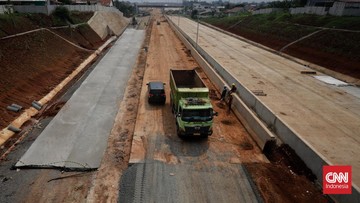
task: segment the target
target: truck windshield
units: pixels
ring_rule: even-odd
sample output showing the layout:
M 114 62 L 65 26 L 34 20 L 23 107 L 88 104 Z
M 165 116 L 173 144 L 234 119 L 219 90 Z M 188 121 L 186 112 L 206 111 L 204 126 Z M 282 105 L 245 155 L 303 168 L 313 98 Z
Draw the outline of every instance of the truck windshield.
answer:
M 182 120 L 184 121 L 191 122 L 204 121 L 208 121 L 212 120 L 212 109 L 210 108 L 208 109 L 199 109 L 193 110 L 187 109 L 183 109 L 182 114 Z

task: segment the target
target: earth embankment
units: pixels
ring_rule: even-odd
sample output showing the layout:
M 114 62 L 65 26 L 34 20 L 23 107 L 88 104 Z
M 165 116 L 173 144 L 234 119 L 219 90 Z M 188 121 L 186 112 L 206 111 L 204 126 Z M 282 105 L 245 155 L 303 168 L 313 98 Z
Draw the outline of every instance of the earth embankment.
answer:
M 15 103 L 26 108 L 30 107 L 32 101 L 41 99 L 45 95 L 70 74 L 85 59 L 105 42 L 108 35 L 103 38 L 87 24 L 88 20 L 93 16 L 94 12 L 82 13 L 75 12 L 70 14 L 71 22 L 75 22 L 77 25 L 68 25 L 62 28 L 53 29 L 62 25 L 55 16 L 47 16 L 39 14 L 12 14 L 15 16 L 8 16 L 4 15 L 0 16 L 0 38 L 1 36 L 0 45 L 0 110 L 1 114 L 0 121 L 0 129 L 2 129 L 11 123 L 20 113 L 13 112 L 6 109 L 7 106 Z M 8 38 L 3 38 L 39 28 L 47 28 L 50 30 L 42 30 L 19 36 Z M 118 21 L 123 22 L 117 29 L 124 29 L 127 25 L 127 19 L 117 14 Z M 74 44 L 68 42 L 61 38 L 62 37 Z M 102 21 L 106 25 L 106 20 Z M 97 18 L 101 18 L 100 14 Z

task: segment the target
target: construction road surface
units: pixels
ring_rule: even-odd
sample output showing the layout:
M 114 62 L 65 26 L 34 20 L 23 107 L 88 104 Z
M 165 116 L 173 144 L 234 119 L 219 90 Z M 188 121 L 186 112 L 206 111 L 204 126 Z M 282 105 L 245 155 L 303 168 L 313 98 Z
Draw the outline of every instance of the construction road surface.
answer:
M 169 26 L 167 22 L 161 22 L 160 26 L 154 23 L 148 51 L 147 64 L 145 71 L 143 84 L 133 140 L 130 162 L 131 165 L 122 178 L 119 202 L 190 202 L 194 200 L 198 202 L 251 202 L 257 202 L 257 197 L 246 176 L 241 164 L 243 162 L 264 162 L 266 161 L 259 148 L 253 147 L 249 150 L 240 146 L 255 146 L 255 144 L 233 114 L 226 116 L 225 109 L 214 108 L 221 115 L 215 119 L 214 135 L 208 139 L 198 139 L 182 140 L 177 136 L 175 128 L 175 120 L 170 108 L 169 91 L 169 69 L 193 69 L 198 66 L 186 51 Z M 167 100 L 165 106 L 151 105 L 147 102 L 147 84 L 151 81 L 162 81 L 166 83 L 166 90 Z M 211 83 L 205 80 L 207 86 L 211 88 Z M 221 121 L 229 122 L 224 126 Z M 207 77 L 202 74 L 203 80 Z
M 219 101 L 219 93 L 192 57 L 189 52 L 176 36 L 163 16 L 156 14 L 154 19 L 161 24 L 153 23 L 142 89 L 132 144 L 129 167 L 121 178 L 119 202 L 255 202 L 272 199 L 278 202 L 292 201 L 292 197 L 287 194 L 290 186 L 297 183 L 295 196 L 307 196 L 305 191 L 316 191 L 311 185 L 309 181 L 304 185 L 298 181 L 303 181 L 279 167 L 272 166 L 240 122 L 233 113 L 226 114 L 227 106 Z M 198 72 L 210 91 L 210 96 L 214 108 L 219 114 L 214 120 L 214 134 L 207 139 L 198 138 L 180 139 L 176 133 L 174 116 L 171 111 L 169 99 L 169 69 L 194 69 Z M 151 81 L 160 81 L 165 82 L 167 100 L 164 106 L 147 104 L 147 84 Z M 270 168 L 278 173 L 276 177 L 268 177 L 262 173 L 256 174 L 251 178 L 249 172 L 244 164 L 250 165 L 254 164 L 261 168 Z M 252 179 L 260 178 L 264 184 L 271 184 L 266 191 L 259 192 Z M 311 196 L 303 198 L 311 199 L 322 194 L 315 192 L 311 192 Z M 288 177 L 289 173 L 292 177 L 280 182 L 281 176 Z M 272 178 L 279 181 L 269 182 Z M 282 192 L 280 188 L 285 188 Z
M 336 165 L 351 165 L 353 172 L 353 185 L 360 185 L 360 99 L 334 85 L 327 84 L 318 80 L 310 75 L 302 74 L 300 72 L 308 69 L 304 66 L 238 39 L 200 24 L 199 28 L 198 45 L 203 49 L 244 86 L 253 91 L 262 91 L 268 96 L 259 96 L 258 99 L 266 106 L 273 111 L 275 115 L 283 121 L 295 131 L 305 142 L 319 153 L 330 163 Z M 195 41 L 196 37 L 197 23 L 188 19 L 184 18 L 173 17 L 174 23 L 179 24 L 180 28 Z

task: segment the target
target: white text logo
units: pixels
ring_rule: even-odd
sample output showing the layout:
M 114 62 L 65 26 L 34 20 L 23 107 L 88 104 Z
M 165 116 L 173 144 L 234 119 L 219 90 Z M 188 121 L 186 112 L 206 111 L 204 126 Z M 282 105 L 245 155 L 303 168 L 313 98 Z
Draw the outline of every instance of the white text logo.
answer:
M 327 173 L 325 178 L 328 183 L 337 183 L 335 182 L 342 183 L 348 183 L 349 179 L 348 178 L 348 172 L 342 173 L 343 172 L 338 173 L 334 172 L 330 172 L 328 173 Z

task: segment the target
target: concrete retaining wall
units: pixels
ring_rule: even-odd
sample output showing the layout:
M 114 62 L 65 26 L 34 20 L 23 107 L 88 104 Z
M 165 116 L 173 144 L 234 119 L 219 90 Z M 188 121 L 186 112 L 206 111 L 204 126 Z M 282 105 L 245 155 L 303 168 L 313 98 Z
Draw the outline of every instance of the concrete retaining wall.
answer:
M 252 12 L 253 15 L 260 14 L 268 14 L 274 12 L 282 11 L 284 9 L 278 8 L 265 8 L 267 9 L 262 9 L 256 10 Z
M 334 5 L 330 8 L 329 13 L 329 14 L 337 16 L 360 16 L 360 3 L 354 3 L 338 2 L 334 2 Z
M 291 8 L 290 9 L 290 13 L 293 14 L 304 14 L 302 13 L 311 14 L 321 15 L 325 15 L 328 13 L 324 10 L 327 8 L 323 7 L 318 7 L 309 6 L 305 7 Z
M 109 35 L 114 35 L 112 34 L 119 36 L 123 31 L 129 23 L 129 21 L 127 18 L 123 17 L 123 14 L 119 11 L 115 12 L 101 11 L 96 12 L 92 18 L 88 21 L 89 26 L 103 39 L 104 39 Z
M 194 57 L 206 73 L 211 81 L 221 90 L 224 84 L 230 84 L 234 82 L 237 86 L 239 96 L 234 97 L 234 111 L 239 118 L 245 125 L 245 126 L 259 146 L 263 149 L 265 143 L 269 140 L 280 138 L 282 142 L 288 144 L 301 158 L 317 177 L 318 184 L 322 186 L 322 167 L 325 165 L 334 165 L 314 149 L 311 145 L 301 138 L 298 133 L 279 118 L 250 91 L 233 78 L 219 63 L 208 55 L 201 47 L 197 46 L 194 41 L 182 31 L 178 30 L 177 26 L 168 19 L 174 31 L 185 45 L 191 52 Z M 353 184 L 352 193 L 351 195 L 332 195 L 331 197 L 340 202 L 360 202 L 360 197 L 359 188 Z M 198 47 L 196 51 L 194 47 Z
M 5 14 L 7 12 L 7 8 L 3 5 L 0 5 L 0 14 Z
M 329 13 L 330 15 L 341 16 L 343 15 L 343 12 L 345 7 L 345 3 L 343 2 L 334 2 L 333 6 L 329 9 Z
M 11 13 L 15 12 L 14 11 L 13 6 L 11 5 L 0 5 L 0 14 Z
M 48 15 L 54 10 L 55 10 L 56 6 L 45 6 L 27 5 L 15 5 L 17 6 L 13 6 L 14 10 L 20 13 L 42 13 Z

